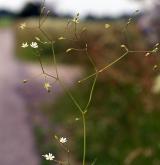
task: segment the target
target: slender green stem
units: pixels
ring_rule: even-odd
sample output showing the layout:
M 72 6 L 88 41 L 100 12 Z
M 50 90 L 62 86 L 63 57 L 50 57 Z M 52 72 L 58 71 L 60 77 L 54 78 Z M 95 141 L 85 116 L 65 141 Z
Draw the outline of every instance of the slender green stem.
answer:
M 68 165 L 70 165 L 70 151 L 68 149 L 67 154 L 67 161 Z
M 83 112 L 83 111 L 81 107 L 75 98 L 72 94 L 69 89 L 67 89 L 64 83 L 59 79 L 59 82 L 61 86 L 69 97 L 77 108 L 82 114 Z
M 80 83 L 87 80 L 92 77 L 95 76 L 95 75 L 100 73 L 106 70 L 119 61 L 123 58 L 128 54 L 128 51 L 126 52 L 118 58 L 104 67 L 98 71 L 82 79 L 78 81 Z
M 42 28 L 40 25 L 39 28 L 40 31 L 45 37 L 48 41 L 52 42 L 52 40 L 48 35 Z
M 81 114 L 82 115 L 83 127 L 84 140 L 83 145 L 83 165 L 85 165 L 86 149 L 86 128 L 85 113 L 84 114 L 83 110 L 75 98 L 72 94 L 69 89 L 67 89 L 64 83 L 60 80 L 58 70 L 56 58 L 54 48 L 54 42 L 52 40 L 47 34 L 41 27 L 41 21 L 39 18 L 39 29 L 46 38 L 50 42 L 52 46 L 52 50 L 53 58 L 56 69 L 56 76 L 57 76 L 56 78 L 59 82 L 61 86 L 72 101 L 77 108 Z M 67 151 L 68 153 L 68 165 L 70 165 L 69 158 L 69 150 Z M 40 61 L 40 62 L 43 73 L 45 73 L 43 68 L 41 60 Z M 76 33 L 76 23 L 75 26 L 75 34 L 77 40 L 78 38 L 78 37 Z M 58 161 L 54 161 L 58 163 L 64 163 L 59 161 Z M 46 73 L 46 75 L 50 76 L 52 75 L 50 75 Z M 55 78 L 54 76 L 51 77 Z
M 45 30 L 43 30 L 42 26 L 48 17 L 49 11 L 47 13 L 45 16 L 46 17 L 42 17 L 45 11 L 45 0 L 42 0 L 40 17 L 39 18 L 39 25 L 38 27 L 40 31 L 43 35 L 49 42 L 50 45 L 51 43 L 53 59 L 55 67 L 56 72 L 56 76 L 52 76 L 51 74 L 46 73 L 43 67 L 42 60 L 41 62 L 41 58 L 39 55 L 39 60 L 42 72 L 46 77 L 45 78 L 48 76 L 55 79 L 55 83 L 57 80 L 65 92 L 69 97 L 75 106 L 81 114 L 82 118 L 83 130 L 83 158 L 82 165 L 86 165 L 86 151 L 87 139 L 86 120 L 86 115 L 88 111 L 88 107 L 90 106 L 94 90 L 98 75 L 102 72 L 106 70 L 116 63 L 118 62 L 130 53 L 143 53 L 148 52 L 152 53 L 154 51 L 130 51 L 127 49 L 125 50 L 127 51 L 118 58 L 102 68 L 103 69 L 97 70 L 94 60 L 91 56 L 89 56 L 87 45 L 87 43 L 85 43 L 86 47 L 85 49 L 81 49 L 71 48 L 69 49 L 76 51 L 86 51 L 86 54 L 89 60 L 93 66 L 95 71 L 95 72 L 86 77 L 79 81 L 78 82 L 80 83 L 84 81 L 90 79 L 88 78 L 94 77 L 90 91 L 88 100 L 84 108 L 80 108 L 82 107 L 77 100 L 73 95 L 70 90 L 66 87 L 65 83 L 62 81 L 61 80 L 59 76 L 58 69 L 55 52 L 54 49 L 54 42 L 51 37 L 51 36 L 48 35 Z M 53 161 L 59 164 L 66 164 L 70 165 L 69 159 L 69 155 L 70 153 L 69 149 L 65 147 L 66 146 L 60 144 L 62 147 L 67 153 L 67 162 L 66 162 L 55 160 Z M 77 42 L 80 37 L 80 34 L 77 33 L 77 22 L 75 22 L 74 25 L 74 34 L 75 38 L 74 41 Z M 127 28 L 130 23 L 132 19 L 132 16 L 128 21 L 125 28 L 124 28 L 126 33 L 127 32 Z M 67 25 L 67 29 L 70 23 L 70 20 Z M 96 160 L 91 164 L 94 165 L 96 161 Z M 76 19 L 78 19 L 79 14 L 78 13 Z
M 51 44 L 52 42 L 51 46 L 52 44 L 52 54 L 55 67 L 57 79 L 59 79 L 58 69 L 56 57 L 54 47 L 54 42 L 52 40 Z
M 93 93 L 93 90 L 96 82 L 97 76 L 97 74 L 94 80 L 93 85 L 92 85 L 90 94 L 89 99 L 85 108 L 84 107 L 84 112 L 83 110 L 75 98 L 72 94 L 69 89 L 67 89 L 64 83 L 60 80 L 58 70 L 56 58 L 54 48 L 54 44 L 53 42 L 47 34 L 41 27 L 41 24 L 39 20 L 39 29 L 42 33 L 47 39 L 48 40 L 50 41 L 52 46 L 52 50 L 53 58 L 56 69 L 56 78 L 59 82 L 61 86 L 69 97 L 80 112 L 82 116 L 83 126 L 83 163 L 81 164 L 85 165 L 86 159 L 86 123 L 85 114 L 86 114 L 85 112 L 90 104 Z M 39 59 L 42 70 L 42 72 L 51 77 L 55 78 L 55 77 L 47 73 L 45 73 L 41 60 L 42 59 Z M 94 64 L 92 60 L 88 55 L 87 49 L 86 48 L 86 52 L 89 59 L 94 66 Z M 67 151 L 68 159 L 68 165 L 70 165 L 69 158 L 69 150 Z M 77 40 L 78 38 L 76 32 L 76 24 L 75 26 L 75 34 Z M 60 161 L 56 161 L 57 163 L 61 163 Z M 85 52 L 85 49 L 84 50 Z
M 75 21 L 74 26 L 75 34 L 74 32 L 76 40 L 78 40 L 77 31 L 77 23 Z
M 41 23 L 41 18 L 43 13 L 45 9 L 44 7 L 45 3 L 45 0 L 42 0 L 41 3 L 40 11 L 39 20 L 39 28 Z
M 97 157 L 92 163 L 91 165 L 95 165 L 95 164 L 97 160 Z
M 90 105 L 92 99 L 93 93 L 97 79 L 98 76 L 97 73 L 94 79 L 91 87 L 91 91 L 90 92 L 88 101 L 85 108 L 84 107 L 84 112 L 85 112 L 89 111 L 87 110 Z
M 85 165 L 86 159 L 86 122 L 85 113 L 82 113 L 83 129 L 83 161 L 82 165 Z
M 98 75 L 97 73 L 97 69 L 93 59 L 89 54 L 88 52 L 88 48 L 87 43 L 85 43 L 86 45 L 86 54 L 91 64 L 92 64 L 96 74 L 92 84 L 90 92 L 88 101 L 85 108 L 84 107 L 84 112 L 85 112 L 89 111 L 87 110 L 90 104 L 92 99 L 93 93 L 97 79 Z
M 98 71 L 100 73 L 104 71 L 119 61 L 123 58 L 128 54 L 128 51 L 126 52 L 121 56 L 114 61 L 109 64 L 103 68 Z
M 42 72 L 44 75 L 45 71 L 43 67 L 42 61 L 40 57 L 40 55 L 38 58 Z

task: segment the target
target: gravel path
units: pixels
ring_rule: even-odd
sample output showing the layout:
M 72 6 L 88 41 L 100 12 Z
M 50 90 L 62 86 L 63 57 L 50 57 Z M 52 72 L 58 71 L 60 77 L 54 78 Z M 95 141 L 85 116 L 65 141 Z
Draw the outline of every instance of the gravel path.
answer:
M 20 82 L 21 78 L 20 74 L 22 69 L 19 64 L 14 58 L 13 54 L 14 50 L 14 38 L 13 33 L 11 29 L 0 29 L 0 165 L 40 165 L 38 155 L 36 155 L 36 151 L 34 143 L 34 139 L 32 133 L 32 129 L 30 123 L 28 114 L 25 107 L 25 103 L 23 99 L 15 92 L 16 90 L 17 83 Z
M 12 30 L 8 28 L 9 29 L 0 29 L 0 165 L 40 165 L 40 156 L 36 150 L 31 121 L 31 117 L 29 113 L 27 104 L 33 103 L 34 104 L 44 101 L 46 98 L 53 101 L 53 98 L 62 92 L 58 84 L 55 84 L 53 93 L 54 97 L 50 97 L 47 92 L 43 88 L 43 82 L 42 78 L 36 80 L 24 86 L 20 82 L 28 76 L 38 75 L 40 71 L 39 66 L 35 65 L 23 64 L 16 60 L 14 56 L 14 52 L 15 44 L 14 34 Z M 61 76 L 64 80 L 67 85 L 72 85 L 78 77 L 82 74 L 82 70 L 79 68 L 64 66 L 60 66 L 59 69 Z M 47 71 L 51 73 L 56 69 L 47 67 Z

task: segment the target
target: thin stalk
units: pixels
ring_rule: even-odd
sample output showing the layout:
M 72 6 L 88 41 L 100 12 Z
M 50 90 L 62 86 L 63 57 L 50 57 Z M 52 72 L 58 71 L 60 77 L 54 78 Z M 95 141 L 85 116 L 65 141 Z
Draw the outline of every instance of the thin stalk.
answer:
M 96 74 L 92 84 L 90 92 L 88 101 L 85 108 L 84 107 L 84 112 L 85 112 L 89 111 L 87 110 L 90 104 L 92 99 L 93 93 L 97 79 L 98 75 L 97 73 L 97 69 L 93 59 L 89 54 L 88 51 L 87 43 L 85 43 L 86 45 L 86 54 L 90 62 L 93 66 Z
M 42 28 L 43 27 L 39 26 L 39 29 L 41 33 L 45 36 L 47 40 L 51 42 L 52 40 L 48 35 Z
M 51 46 L 52 44 L 52 54 L 54 63 L 56 70 L 56 75 L 58 80 L 59 78 L 58 69 L 56 57 L 54 49 L 54 42 L 52 40 L 51 44 L 52 42 Z
M 106 70 L 116 63 L 118 62 L 128 54 L 128 51 L 126 52 L 118 58 L 104 67 L 98 71 L 92 74 L 91 74 L 88 76 L 78 81 L 80 83 L 87 80 L 92 77 L 95 76 L 95 75 L 100 73 Z
M 97 79 L 98 75 L 96 74 L 91 87 L 91 88 L 88 101 L 84 109 L 82 114 L 83 130 L 83 164 L 81 165 L 85 165 L 86 159 L 86 143 L 87 139 L 86 134 L 86 117 L 85 119 L 86 112 L 89 110 L 87 110 L 90 104 L 92 99 L 93 93 Z M 86 45 L 86 54 L 90 62 L 93 66 L 94 68 L 96 73 L 97 73 L 96 65 L 95 64 L 91 56 L 89 56 L 87 45 L 87 42 Z
M 67 161 L 68 165 L 70 165 L 70 151 L 68 149 L 67 154 Z
M 50 74 L 45 72 L 44 74 L 47 76 L 52 78 L 56 80 L 57 82 L 58 78 Z
M 91 87 L 91 91 L 90 92 L 88 101 L 84 110 L 84 112 L 85 112 L 89 111 L 87 110 L 90 105 L 92 99 L 93 93 L 97 79 L 98 75 L 96 73 L 95 79 L 94 77 L 93 83 Z
M 77 23 L 75 21 L 74 26 L 75 34 L 74 32 L 76 40 L 78 40 L 77 31 Z
M 128 51 L 126 52 L 121 56 L 114 61 L 109 64 L 103 68 L 98 71 L 98 73 L 100 73 L 104 71 L 119 61 L 123 58 L 128 54 Z
M 85 165 L 86 159 L 86 121 L 85 114 L 83 111 L 82 115 L 83 127 L 83 161 L 82 165 Z
M 44 70 L 42 62 L 40 56 L 38 58 L 42 72 L 44 74 L 45 74 L 45 70 Z
M 67 89 L 64 83 L 59 79 L 59 82 L 61 86 L 69 97 L 77 108 L 82 114 L 83 112 L 83 111 L 81 107 L 78 102 L 72 94 L 69 89 Z
M 48 76 L 52 77 L 59 81 L 60 84 L 63 89 L 72 101 L 73 103 L 79 111 L 80 112 L 82 116 L 83 126 L 83 160 L 82 165 L 85 165 L 86 159 L 86 119 L 85 117 L 86 111 L 90 104 L 92 98 L 93 92 L 97 78 L 98 75 L 96 74 L 95 78 L 92 85 L 88 101 L 86 106 L 83 111 L 80 105 L 76 99 L 72 94 L 69 89 L 67 89 L 64 83 L 60 80 L 58 70 L 57 64 L 56 57 L 54 49 L 54 42 L 52 40 L 45 31 L 41 27 L 43 23 L 41 25 L 41 17 L 40 15 L 39 24 L 39 29 L 41 32 L 51 44 L 52 46 L 52 50 L 53 58 L 56 69 L 56 77 L 53 76 L 46 73 L 45 72 L 42 64 L 41 59 L 39 59 L 40 61 L 41 68 L 43 73 L 47 75 Z M 97 71 L 94 63 L 92 58 L 88 55 L 87 46 L 86 44 L 86 51 L 87 56 L 94 67 L 95 71 Z M 78 41 L 77 31 L 77 27 L 75 22 L 75 36 Z M 68 165 L 70 165 L 69 158 L 69 150 L 67 150 L 68 158 Z M 58 163 L 63 163 L 65 162 L 55 161 Z

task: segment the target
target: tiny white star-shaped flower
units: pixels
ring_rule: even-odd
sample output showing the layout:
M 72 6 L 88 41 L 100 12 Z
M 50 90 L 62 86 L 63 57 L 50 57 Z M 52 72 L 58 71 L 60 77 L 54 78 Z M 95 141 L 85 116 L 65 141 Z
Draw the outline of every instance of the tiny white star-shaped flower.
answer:
M 38 46 L 37 42 L 32 42 L 30 45 L 31 47 L 35 49 L 39 47 Z
M 59 143 L 66 143 L 67 142 L 67 138 L 61 137 L 59 141 L 61 142 Z
M 20 24 L 19 28 L 22 30 L 24 30 L 26 26 L 26 23 L 21 23 L 23 24 Z
M 52 160 L 56 157 L 52 154 L 51 153 L 47 154 L 41 156 L 45 157 L 46 160 Z
M 22 47 L 21 45 L 22 48 L 27 48 L 29 46 L 27 42 L 26 43 L 22 43 Z

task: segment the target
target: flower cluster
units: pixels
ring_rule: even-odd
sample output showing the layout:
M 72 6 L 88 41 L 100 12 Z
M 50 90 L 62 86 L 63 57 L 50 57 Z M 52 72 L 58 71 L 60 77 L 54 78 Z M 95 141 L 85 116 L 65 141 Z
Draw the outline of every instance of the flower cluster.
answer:
M 38 46 L 37 42 L 32 42 L 30 45 L 30 46 L 35 49 L 39 47 Z M 24 48 L 30 47 L 29 46 L 29 45 L 26 41 L 25 43 L 22 43 L 21 47 Z
M 53 154 L 49 153 L 50 154 L 41 155 L 47 160 L 48 160 L 52 161 L 55 157 Z M 59 139 L 59 142 L 63 144 L 67 142 L 67 138 L 63 137 L 59 138 L 57 136 L 54 137 L 58 140 Z

